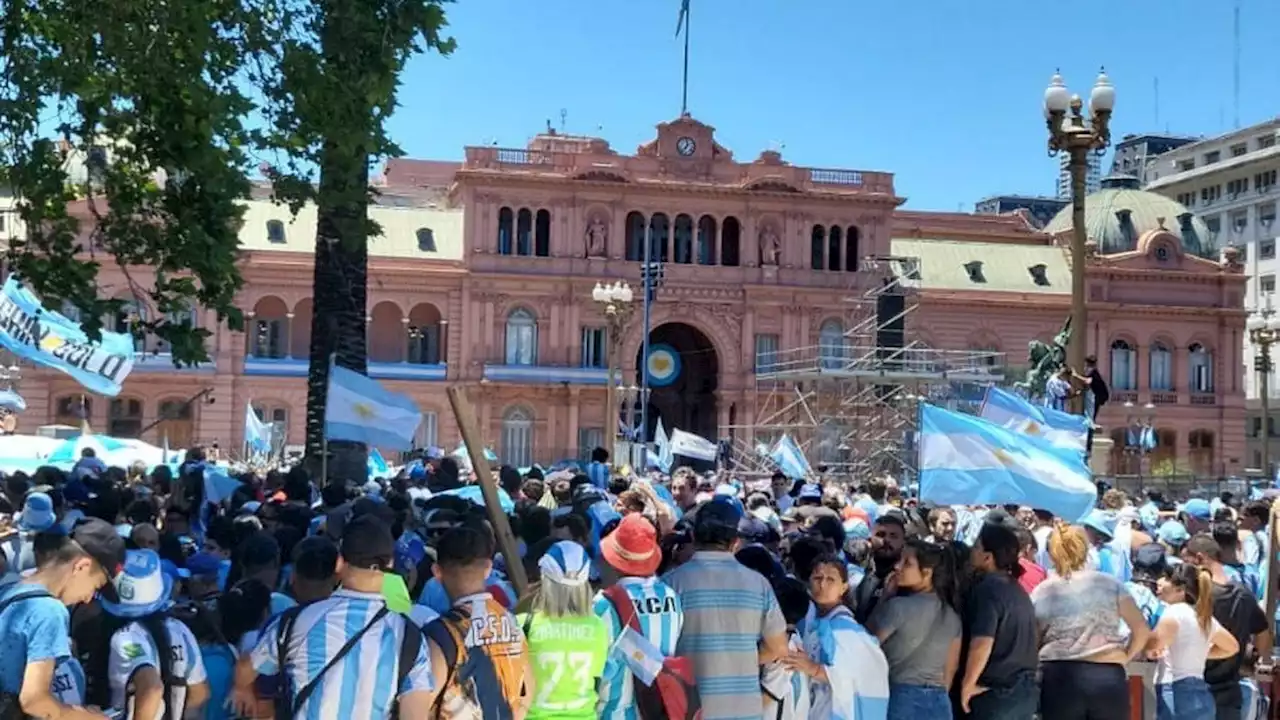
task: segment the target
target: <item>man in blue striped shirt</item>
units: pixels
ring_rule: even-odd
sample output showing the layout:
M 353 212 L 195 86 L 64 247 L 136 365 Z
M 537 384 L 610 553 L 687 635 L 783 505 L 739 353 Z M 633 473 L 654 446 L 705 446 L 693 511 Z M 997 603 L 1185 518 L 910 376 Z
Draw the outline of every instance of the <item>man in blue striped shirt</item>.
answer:
M 695 553 L 690 561 L 668 573 L 662 580 L 675 591 L 683 609 L 683 625 L 677 645 L 677 653 L 692 660 L 706 720 L 762 720 L 763 700 L 760 683 L 760 666 L 788 654 L 786 624 L 773 590 L 764 576 L 740 564 L 733 555 L 738 538 L 738 524 L 742 513 L 728 497 L 718 496 L 694 509 L 693 528 Z
M 270 620 L 250 655 L 245 656 L 237 667 L 234 708 L 244 716 L 251 716 L 256 700 L 253 687 L 257 676 L 278 674 L 282 666 L 289 683 L 294 720 L 383 720 L 391 717 L 397 700 L 401 717 L 427 717 L 430 710 L 433 680 L 428 660 L 427 645 L 419 636 L 412 667 L 399 667 L 406 634 L 421 631 L 403 615 L 387 611 L 382 591 L 384 573 L 392 568 L 395 544 L 389 526 L 368 514 L 350 521 L 344 526 L 338 572 L 342 586 L 329 597 Z M 340 658 L 339 651 L 359 634 L 359 640 Z M 288 623 L 292 619 L 287 637 L 281 643 L 281 626 Z M 278 657 L 283 644 L 284 658 Z
M 662 558 L 655 527 L 642 515 L 633 513 L 624 517 L 613 531 L 600 541 L 600 555 L 605 562 L 600 571 L 606 585 L 615 585 L 623 589 L 632 603 L 640 629 L 645 638 L 666 657 L 674 656 L 683 624 L 683 613 L 679 598 L 673 589 L 654 576 Z M 594 613 L 606 622 L 612 649 L 600 680 L 598 717 L 604 720 L 635 720 L 639 718 L 634 691 L 634 675 L 616 642 L 624 628 L 613 602 L 603 593 L 597 593 L 593 605 Z

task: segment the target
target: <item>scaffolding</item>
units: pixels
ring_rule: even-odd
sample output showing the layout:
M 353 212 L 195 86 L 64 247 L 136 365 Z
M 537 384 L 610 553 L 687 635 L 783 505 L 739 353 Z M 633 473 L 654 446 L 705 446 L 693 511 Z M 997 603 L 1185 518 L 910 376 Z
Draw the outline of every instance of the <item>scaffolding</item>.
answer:
M 769 358 L 757 358 L 754 417 L 729 427 L 722 437 L 728 436 L 737 472 L 746 475 L 769 474 L 776 468 L 765 451 L 786 433 L 804 453 L 813 469 L 826 465 L 831 472 L 860 479 L 886 473 L 906 482 L 915 477 L 915 442 L 919 403 L 925 401 L 955 409 L 975 411 L 988 385 L 1005 383 L 1004 353 L 978 350 L 945 350 L 929 347 L 912 336 L 920 286 L 920 258 L 895 256 L 864 257 L 860 279 L 852 275 L 851 285 L 865 288 L 868 277 L 876 279 L 869 291 L 847 288 L 840 334 L 820 328 L 819 344 L 775 353 Z

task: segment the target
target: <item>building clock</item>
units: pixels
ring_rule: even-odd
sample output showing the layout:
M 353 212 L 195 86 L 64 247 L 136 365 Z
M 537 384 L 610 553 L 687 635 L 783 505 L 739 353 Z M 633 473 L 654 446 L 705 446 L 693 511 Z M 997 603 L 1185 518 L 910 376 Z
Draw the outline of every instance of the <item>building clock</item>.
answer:
M 690 157 L 696 152 L 696 143 L 694 139 L 687 136 L 678 138 L 676 147 L 678 154 L 685 157 Z

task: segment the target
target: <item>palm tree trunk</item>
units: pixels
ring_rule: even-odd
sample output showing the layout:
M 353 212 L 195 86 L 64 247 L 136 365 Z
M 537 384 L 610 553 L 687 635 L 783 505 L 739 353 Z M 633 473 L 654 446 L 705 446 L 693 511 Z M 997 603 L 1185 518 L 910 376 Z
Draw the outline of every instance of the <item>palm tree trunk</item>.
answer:
M 369 161 L 367 153 L 353 152 L 355 143 L 327 142 L 321 156 L 317 209 L 317 228 L 313 283 L 313 307 L 308 384 L 306 448 L 307 461 L 313 477 L 319 477 L 324 446 L 326 400 L 331 357 L 337 365 L 362 373 L 367 369 L 366 317 L 367 309 L 367 261 Z M 328 443 L 327 479 L 363 482 L 367 472 L 367 448 L 361 443 L 334 440 Z

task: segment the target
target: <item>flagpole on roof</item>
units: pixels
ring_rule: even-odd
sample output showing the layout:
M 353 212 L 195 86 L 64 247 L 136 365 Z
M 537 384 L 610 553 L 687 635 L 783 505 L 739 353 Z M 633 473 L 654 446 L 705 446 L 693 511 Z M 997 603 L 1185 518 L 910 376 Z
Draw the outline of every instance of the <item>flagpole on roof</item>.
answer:
M 688 94 L 689 54 L 690 43 L 689 39 L 690 5 L 690 0 L 682 0 L 676 32 L 677 37 L 684 32 L 684 44 L 682 90 L 682 103 L 681 116 L 688 115 L 688 106 L 687 102 Z

